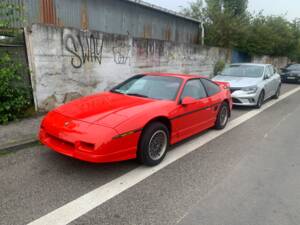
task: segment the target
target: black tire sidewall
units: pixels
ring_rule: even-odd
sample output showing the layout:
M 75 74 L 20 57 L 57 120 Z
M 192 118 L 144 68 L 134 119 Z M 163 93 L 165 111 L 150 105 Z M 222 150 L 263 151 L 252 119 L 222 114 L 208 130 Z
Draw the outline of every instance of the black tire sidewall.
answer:
M 229 109 L 230 111 L 229 106 L 227 102 L 223 102 L 219 110 L 216 121 L 215 128 L 215 129 L 220 130 L 225 128 L 228 122 L 229 118 L 229 113 L 230 115 Z M 227 120 L 225 124 L 223 125 L 222 126 L 221 117 L 220 119 L 222 110 L 224 107 L 228 108 L 227 109 Z
M 281 90 L 281 83 L 278 87 L 276 92 L 274 96 L 274 99 L 279 99 Z
M 264 98 L 265 96 L 264 91 L 262 91 L 259 96 L 258 102 L 257 103 L 256 108 L 260 109 L 262 106 L 264 102 Z
M 141 135 L 141 137 L 138 145 L 137 158 L 139 162 L 145 165 L 150 166 L 155 166 L 161 163 L 165 157 L 168 150 L 170 136 L 168 128 L 162 123 L 158 122 L 154 122 L 146 126 Z M 163 130 L 167 135 L 167 148 L 165 152 L 161 157 L 161 158 L 157 160 L 153 160 L 149 155 L 149 153 L 148 149 L 150 140 L 154 133 L 158 131 L 159 130 Z

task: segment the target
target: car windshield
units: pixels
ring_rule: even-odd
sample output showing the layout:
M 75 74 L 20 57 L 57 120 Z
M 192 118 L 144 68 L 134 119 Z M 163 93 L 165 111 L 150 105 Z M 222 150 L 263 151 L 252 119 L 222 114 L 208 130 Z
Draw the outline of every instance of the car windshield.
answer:
M 162 100 L 175 100 L 180 87 L 182 82 L 182 79 L 175 77 L 162 76 L 148 75 L 138 75 L 131 78 L 112 89 L 111 92 L 116 93 L 147 98 Z
M 257 78 L 262 76 L 264 71 L 264 67 L 263 66 L 249 65 L 232 65 L 229 67 L 224 69 L 221 73 L 222 76 L 229 76 L 240 77 L 244 77 Z
M 286 69 L 293 70 L 300 70 L 300 64 L 293 64 L 295 65 L 291 65 Z

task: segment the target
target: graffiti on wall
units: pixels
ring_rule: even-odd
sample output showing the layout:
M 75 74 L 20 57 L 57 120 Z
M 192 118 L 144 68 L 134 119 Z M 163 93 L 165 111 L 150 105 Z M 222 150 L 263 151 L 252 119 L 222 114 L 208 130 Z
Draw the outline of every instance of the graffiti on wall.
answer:
M 113 52 L 114 62 L 117 64 L 126 64 L 129 59 L 130 51 L 131 46 L 124 43 L 121 43 L 112 48 Z
M 92 34 L 90 35 L 84 35 L 83 37 L 79 35 L 75 36 L 71 35 L 67 35 L 65 39 L 65 46 L 67 51 L 72 54 L 71 59 L 71 65 L 75 68 L 77 69 L 82 67 L 85 63 L 89 62 L 94 63 L 98 63 L 100 66 L 102 62 L 103 43 L 103 39 L 97 38 Z

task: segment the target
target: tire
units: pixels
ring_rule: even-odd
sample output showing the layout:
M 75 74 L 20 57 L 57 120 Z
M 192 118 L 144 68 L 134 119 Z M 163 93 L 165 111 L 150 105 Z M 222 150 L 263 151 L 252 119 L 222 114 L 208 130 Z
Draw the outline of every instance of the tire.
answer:
M 169 146 L 169 131 L 167 127 L 162 123 L 158 122 L 154 122 L 152 123 L 146 127 L 142 134 L 139 144 L 137 154 L 137 158 L 139 162 L 145 165 L 150 167 L 155 166 L 161 163 L 165 157 Z
M 281 83 L 278 87 L 276 92 L 274 96 L 273 95 L 273 99 L 279 99 L 281 91 Z
M 265 99 L 265 95 L 264 91 L 262 91 L 259 96 L 259 98 L 257 102 L 256 108 L 259 109 L 261 108 L 263 104 Z
M 230 114 L 230 111 L 229 106 L 227 102 L 223 102 L 220 108 L 218 113 L 217 118 L 215 125 L 215 129 L 220 130 L 225 128 L 228 122 Z

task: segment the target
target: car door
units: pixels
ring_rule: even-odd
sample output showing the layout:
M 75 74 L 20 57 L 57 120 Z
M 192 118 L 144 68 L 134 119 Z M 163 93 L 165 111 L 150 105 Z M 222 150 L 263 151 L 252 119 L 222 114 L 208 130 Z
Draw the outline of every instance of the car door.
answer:
M 211 116 L 210 124 L 212 127 L 215 123 L 218 112 L 218 110 L 223 100 L 223 99 L 219 85 L 216 84 L 210 80 L 202 78 L 201 81 L 205 88 L 207 93 L 209 102 L 211 107 Z
M 273 92 L 273 85 L 272 76 L 273 76 L 269 66 L 267 66 L 265 67 L 264 82 L 263 80 L 264 84 L 265 96 L 266 99 L 272 96 L 273 95 L 272 90 Z
M 211 112 L 210 101 L 208 97 L 204 87 L 200 80 L 201 79 L 192 79 L 187 81 L 180 96 L 180 101 L 177 108 L 176 112 L 176 116 L 172 120 L 172 125 L 174 129 L 178 131 L 179 140 L 184 139 L 199 132 L 209 128 L 209 122 L 211 119 L 212 114 Z M 182 105 L 181 102 L 185 97 L 191 97 L 196 100 L 195 103 L 187 105 Z
M 275 95 L 279 86 L 281 82 L 280 75 L 278 75 L 274 67 L 275 66 L 270 65 L 269 67 L 271 71 L 272 75 L 271 77 L 272 87 L 272 94 L 271 96 Z

